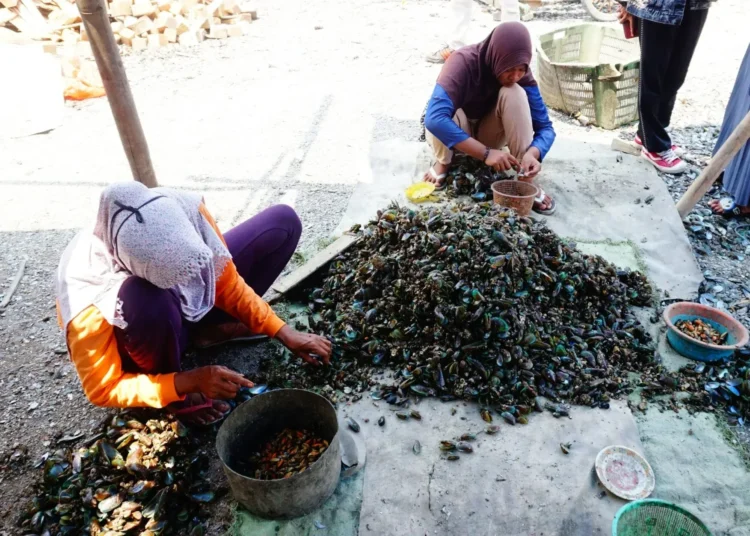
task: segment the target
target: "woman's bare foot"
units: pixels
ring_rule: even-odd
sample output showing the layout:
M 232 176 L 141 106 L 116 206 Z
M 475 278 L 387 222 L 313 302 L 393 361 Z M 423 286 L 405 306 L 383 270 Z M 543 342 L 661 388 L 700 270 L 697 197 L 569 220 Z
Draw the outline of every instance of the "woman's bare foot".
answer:
M 437 162 L 426 172 L 423 178 L 423 181 L 432 183 L 436 185 L 436 189 L 442 187 L 445 181 L 449 168 L 449 164 L 442 164 L 439 162 Z
M 199 393 L 192 393 L 187 395 L 184 401 L 171 404 L 166 408 L 173 413 L 182 421 L 187 424 L 209 425 L 219 421 L 231 410 L 231 406 L 226 402 L 219 400 L 212 400 L 209 405 L 206 397 Z
M 532 210 L 537 213 L 543 215 L 551 215 L 555 213 L 556 209 L 556 204 L 554 200 L 539 187 L 539 196 L 535 198 Z
M 727 211 L 722 204 L 722 200 L 710 200 L 708 204 L 714 214 L 720 215 L 724 215 Z M 736 216 L 745 216 L 750 215 L 750 207 L 746 206 L 736 205 L 733 214 Z
M 544 211 L 548 210 L 553 206 L 553 202 L 550 196 L 545 193 L 544 199 L 540 202 L 534 202 L 534 210 L 540 211 Z

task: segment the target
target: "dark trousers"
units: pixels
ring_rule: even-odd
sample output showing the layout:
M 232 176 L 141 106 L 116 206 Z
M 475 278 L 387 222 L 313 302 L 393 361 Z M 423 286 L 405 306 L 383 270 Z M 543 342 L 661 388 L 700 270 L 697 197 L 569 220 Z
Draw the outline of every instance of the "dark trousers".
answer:
M 141 278 L 132 276 L 123 283 L 118 295 L 122 303 L 122 315 L 128 326 L 124 329 L 114 327 L 115 335 L 125 371 L 154 374 L 180 371 L 181 356 L 187 345 L 189 331 L 192 324 L 182 318 L 177 294 L 172 290 L 161 289 Z M 239 274 L 254 291 L 261 296 L 267 291 L 289 261 L 297 246 L 302 230 L 301 222 L 293 209 L 285 205 L 276 205 L 267 209 L 227 232 L 224 237 Z M 199 323 L 218 324 L 234 320 L 230 315 L 214 307 Z
M 639 110 L 640 121 L 638 129 L 638 134 L 649 152 L 662 152 L 671 148 L 672 142 L 665 128 L 669 126 L 678 91 L 683 84 L 696 46 L 708 14 L 708 10 L 691 10 L 687 5 L 681 25 L 669 25 L 640 19 L 640 42 L 641 48 Z

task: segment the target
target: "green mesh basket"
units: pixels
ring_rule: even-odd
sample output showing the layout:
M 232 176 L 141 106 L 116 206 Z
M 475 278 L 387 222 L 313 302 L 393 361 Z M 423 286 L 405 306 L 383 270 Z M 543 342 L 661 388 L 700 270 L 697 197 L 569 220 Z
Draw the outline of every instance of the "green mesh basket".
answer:
M 665 501 L 653 499 L 644 499 L 627 504 L 619 510 L 614 519 L 612 527 L 612 536 L 711 536 L 711 532 L 696 516 L 674 504 Z
M 544 101 L 548 106 L 570 114 L 579 112 L 599 127 L 613 129 L 638 119 L 638 95 L 640 76 L 640 47 L 637 39 L 630 40 L 626 39 L 620 26 L 585 23 L 563 28 L 540 35 L 536 48 L 537 66 L 536 76 Z

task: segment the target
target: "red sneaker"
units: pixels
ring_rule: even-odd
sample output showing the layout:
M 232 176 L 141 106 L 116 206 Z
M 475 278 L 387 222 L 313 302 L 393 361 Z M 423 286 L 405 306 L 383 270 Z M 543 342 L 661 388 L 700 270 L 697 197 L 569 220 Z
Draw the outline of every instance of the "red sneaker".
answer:
M 683 148 L 680 147 L 675 144 L 672 144 L 671 148 L 674 153 L 679 157 L 683 156 L 685 152 Z M 639 148 L 643 148 L 644 147 L 643 143 L 641 139 L 638 135 L 636 135 L 634 141 L 634 142 Z
M 670 149 L 659 153 L 648 152 L 644 147 L 641 152 L 641 156 L 647 161 L 649 162 L 661 172 L 672 174 L 679 174 L 685 171 L 687 167 L 686 162 L 676 155 L 674 151 Z

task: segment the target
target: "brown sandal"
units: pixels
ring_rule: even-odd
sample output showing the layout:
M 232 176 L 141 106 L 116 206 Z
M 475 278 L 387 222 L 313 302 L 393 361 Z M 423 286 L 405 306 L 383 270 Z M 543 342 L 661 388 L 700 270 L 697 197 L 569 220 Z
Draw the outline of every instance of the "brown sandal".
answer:
M 427 56 L 426 58 L 426 62 L 440 64 L 445 63 L 450 56 L 455 50 L 448 46 L 446 46 Z

